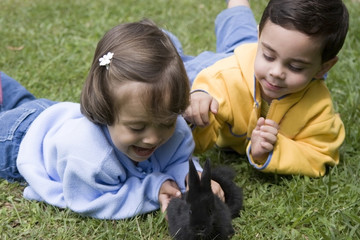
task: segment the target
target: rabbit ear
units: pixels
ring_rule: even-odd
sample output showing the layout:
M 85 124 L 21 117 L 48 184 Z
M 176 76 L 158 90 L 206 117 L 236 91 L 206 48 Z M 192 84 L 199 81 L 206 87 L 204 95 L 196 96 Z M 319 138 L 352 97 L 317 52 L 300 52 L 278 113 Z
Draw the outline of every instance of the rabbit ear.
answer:
M 192 192 L 190 191 L 198 192 L 198 191 L 200 187 L 200 181 L 199 176 L 192 159 L 189 159 L 189 168 L 188 179 L 189 191 Z
M 201 183 L 202 189 L 206 190 L 204 191 L 208 191 L 212 192 L 211 187 L 211 170 L 210 161 L 208 158 L 205 163 L 201 177 Z

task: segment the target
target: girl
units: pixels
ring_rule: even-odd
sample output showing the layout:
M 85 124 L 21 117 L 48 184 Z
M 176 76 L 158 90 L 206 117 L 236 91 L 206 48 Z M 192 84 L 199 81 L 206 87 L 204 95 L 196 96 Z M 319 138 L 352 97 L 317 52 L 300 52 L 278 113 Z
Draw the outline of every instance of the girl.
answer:
M 18 83 L 2 72 L 0 81 L 2 84 L 0 122 L 0 177 L 12 181 L 26 181 L 28 185 L 24 191 L 24 197 L 33 200 L 44 201 L 52 205 L 70 209 L 81 214 L 98 218 L 121 219 L 156 210 L 161 205 L 164 212 L 171 197 L 179 197 L 185 189 L 185 179 L 188 172 L 188 160 L 191 156 L 194 146 L 191 132 L 181 115 L 189 104 L 189 82 L 182 62 L 171 41 L 164 32 L 148 20 L 118 25 L 107 32 L 97 45 L 92 65 L 81 95 L 81 103 L 58 103 L 43 99 L 37 99 Z M 196 162 L 197 169 L 201 170 L 200 166 Z

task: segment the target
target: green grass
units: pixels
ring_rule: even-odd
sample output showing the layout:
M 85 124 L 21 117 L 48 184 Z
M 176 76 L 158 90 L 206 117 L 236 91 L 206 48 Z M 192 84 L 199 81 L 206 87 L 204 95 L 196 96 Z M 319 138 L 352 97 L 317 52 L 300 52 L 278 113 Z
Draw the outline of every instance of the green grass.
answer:
M 106 31 L 121 22 L 136 21 L 146 17 L 150 18 L 160 25 L 176 34 L 182 42 L 186 53 L 194 55 L 204 50 L 215 50 L 213 22 L 216 16 L 225 6 L 224 0 L 192 0 L 170 1 L 166 0 L 142 1 L 124 0 L 120 1 L 102 0 L 0 0 L 0 70 L 6 73 L 19 81 L 38 97 L 61 101 L 79 101 L 80 91 L 91 63 L 96 44 Z M 233 221 L 236 232 L 234 239 L 360 239 L 360 188 L 358 184 L 360 167 L 360 89 L 359 85 L 360 73 L 360 0 L 345 0 L 350 12 L 351 24 L 349 33 L 343 49 L 339 56 L 340 60 L 330 73 L 327 83 L 332 92 L 335 105 L 345 123 L 347 136 L 341 151 L 341 162 L 322 178 L 314 179 L 303 177 L 285 177 L 260 173 L 250 167 L 246 160 L 235 155 L 221 153 L 213 149 L 200 158 L 210 157 L 217 163 L 225 163 L 234 167 L 237 172 L 236 182 L 244 188 L 245 206 L 242 216 Z M 101 220 L 82 217 L 68 210 L 64 210 L 42 203 L 28 201 L 22 198 L 23 186 L 0 180 L 0 239 L 169 239 L 166 222 L 159 212 L 120 221 Z M 267 0 L 251 1 L 255 16 L 258 21 Z

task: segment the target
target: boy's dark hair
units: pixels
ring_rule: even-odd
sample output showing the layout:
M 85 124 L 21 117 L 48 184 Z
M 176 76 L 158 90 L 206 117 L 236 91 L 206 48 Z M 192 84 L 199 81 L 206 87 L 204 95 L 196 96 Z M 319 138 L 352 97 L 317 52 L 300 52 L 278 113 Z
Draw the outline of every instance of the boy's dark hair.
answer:
M 189 82 L 183 63 L 169 37 L 150 20 L 146 19 L 139 22 L 121 24 L 109 30 L 99 42 L 96 49 L 91 68 L 83 88 L 81 95 L 81 112 L 91 121 L 95 123 L 110 125 L 114 124 L 117 119 L 117 114 L 120 107 L 118 103 L 115 99 L 120 99 L 115 94 L 114 88 L 121 87 L 121 84 L 131 81 L 142 82 L 147 84 L 145 93 L 140 97 L 145 107 L 154 118 L 166 121 L 164 118 L 173 118 L 184 112 L 189 103 L 189 93 L 190 89 Z M 108 69 L 104 66 L 99 66 L 99 58 L 109 52 L 115 53 L 114 54 Z
M 347 9 L 342 0 L 270 0 L 266 8 L 263 13 L 259 26 L 259 32 L 261 33 L 268 19 L 271 22 L 287 29 L 294 29 L 312 37 L 316 37 L 323 41 L 322 58 L 322 62 L 325 62 L 335 57 L 342 47 L 345 40 L 349 25 L 349 17 Z

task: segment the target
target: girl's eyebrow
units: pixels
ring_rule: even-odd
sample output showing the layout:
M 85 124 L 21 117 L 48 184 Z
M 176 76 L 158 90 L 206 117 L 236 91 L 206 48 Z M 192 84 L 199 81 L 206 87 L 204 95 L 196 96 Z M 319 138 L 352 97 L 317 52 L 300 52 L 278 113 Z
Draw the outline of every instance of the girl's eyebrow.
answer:
M 306 65 L 311 65 L 311 62 L 307 61 L 303 59 L 295 58 L 291 58 L 291 61 L 294 62 L 295 62 Z M 276 53 L 276 52 L 269 44 L 262 42 L 262 45 L 267 49 L 272 52 Z
M 138 120 L 123 120 L 123 122 L 122 120 L 123 124 L 128 125 L 138 125 L 143 124 L 144 126 L 147 122 L 146 121 Z

